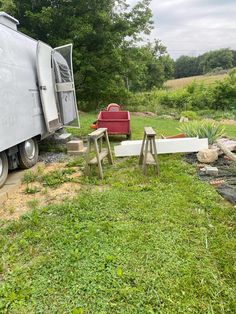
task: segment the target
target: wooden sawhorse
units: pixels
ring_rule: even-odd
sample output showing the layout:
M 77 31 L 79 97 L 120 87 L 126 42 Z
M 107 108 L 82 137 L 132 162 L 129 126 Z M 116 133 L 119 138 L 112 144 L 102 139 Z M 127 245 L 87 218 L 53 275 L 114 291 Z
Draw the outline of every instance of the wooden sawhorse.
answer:
M 88 137 L 88 144 L 86 156 L 86 161 L 85 174 L 88 175 L 90 174 L 92 164 L 93 165 L 98 165 L 99 175 L 100 178 L 103 179 L 103 177 L 102 162 L 105 157 L 108 156 L 108 160 L 110 164 L 113 164 L 113 162 L 110 145 L 107 130 L 107 128 L 100 128 L 95 131 L 89 134 Z M 92 145 L 94 145 L 95 151 L 96 156 L 94 158 L 90 159 L 90 155 L 92 151 Z M 105 141 L 107 148 L 102 148 L 103 142 L 103 136 L 105 139 Z
M 144 174 L 147 174 L 147 165 L 154 165 L 156 169 L 157 174 L 159 175 L 160 173 L 159 166 L 157 158 L 157 151 L 155 139 L 156 135 L 156 132 L 150 127 L 145 127 L 144 130 L 144 134 L 140 155 L 139 160 L 139 164 L 142 165 L 143 170 Z

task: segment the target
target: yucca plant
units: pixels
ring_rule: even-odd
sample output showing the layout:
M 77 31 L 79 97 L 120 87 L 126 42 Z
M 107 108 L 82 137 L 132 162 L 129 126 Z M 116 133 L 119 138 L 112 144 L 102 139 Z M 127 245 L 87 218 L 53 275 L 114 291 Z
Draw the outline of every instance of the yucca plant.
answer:
M 208 138 L 209 144 L 212 145 L 216 140 L 224 135 L 225 130 L 224 126 L 220 124 L 215 122 L 203 121 L 204 122 L 194 121 L 196 122 L 185 123 L 178 129 L 188 137 L 191 137 Z

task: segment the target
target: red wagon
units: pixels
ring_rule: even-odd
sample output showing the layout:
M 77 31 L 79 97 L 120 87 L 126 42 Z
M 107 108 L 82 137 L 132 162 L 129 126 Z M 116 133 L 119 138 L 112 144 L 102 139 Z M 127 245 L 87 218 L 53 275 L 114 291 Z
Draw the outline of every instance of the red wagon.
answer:
M 98 118 L 96 124 L 96 128 L 107 128 L 109 136 L 110 135 L 126 135 L 129 140 L 131 137 L 130 119 L 130 115 L 129 111 L 122 111 L 120 110 L 120 106 L 116 104 L 111 104 L 107 107 L 107 111 L 101 111 L 98 116 Z

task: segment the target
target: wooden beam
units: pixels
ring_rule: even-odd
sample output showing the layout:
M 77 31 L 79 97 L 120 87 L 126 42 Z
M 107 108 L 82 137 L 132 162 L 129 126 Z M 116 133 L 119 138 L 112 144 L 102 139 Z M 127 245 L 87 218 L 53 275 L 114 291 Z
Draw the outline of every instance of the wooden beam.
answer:
M 227 145 L 225 145 L 219 141 L 216 142 L 217 145 L 225 155 L 229 157 L 230 159 L 231 160 L 235 162 L 236 162 L 236 154 L 232 153 L 226 146 Z
M 203 139 L 193 138 L 178 138 L 176 139 L 160 139 L 156 140 L 157 154 L 181 153 L 186 153 L 197 152 L 203 149 L 208 149 L 208 138 Z M 141 151 L 142 141 L 124 141 L 119 145 L 114 147 L 115 151 L 115 156 L 118 157 L 135 156 L 139 156 Z

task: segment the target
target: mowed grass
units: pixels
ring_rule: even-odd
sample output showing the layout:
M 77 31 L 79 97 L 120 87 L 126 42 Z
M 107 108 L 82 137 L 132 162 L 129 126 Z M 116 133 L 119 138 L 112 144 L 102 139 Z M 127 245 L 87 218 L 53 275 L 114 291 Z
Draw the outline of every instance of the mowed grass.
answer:
M 104 164 L 104 180 L 99 180 L 96 175 L 89 178 L 82 176 L 80 181 L 81 190 L 75 199 L 42 208 L 35 208 L 19 220 L 11 223 L 2 222 L 0 234 L 0 313 L 9 313 L 135 313 L 236 313 L 235 302 L 235 208 L 224 201 L 209 184 L 198 181 L 195 168 L 185 163 L 179 155 L 159 156 L 161 176 L 157 177 L 151 169 L 147 177 L 140 172 L 137 158 L 116 159 L 114 166 Z M 154 118 L 133 117 L 133 138 L 141 138 L 143 125 L 152 126 L 160 133 L 171 134 L 177 131 L 178 123 L 174 121 L 160 121 Z M 88 126 L 95 116 L 86 114 L 81 116 L 82 128 L 79 135 L 85 135 L 89 130 Z M 80 158 L 72 164 L 84 165 L 84 160 Z
M 174 90 L 182 88 L 190 84 L 194 81 L 198 82 L 199 83 L 204 83 L 205 85 L 209 85 L 214 83 L 219 80 L 223 80 L 227 75 L 228 74 L 220 74 L 218 75 L 202 75 L 189 77 L 171 80 L 169 80 L 163 85 L 169 90 Z

